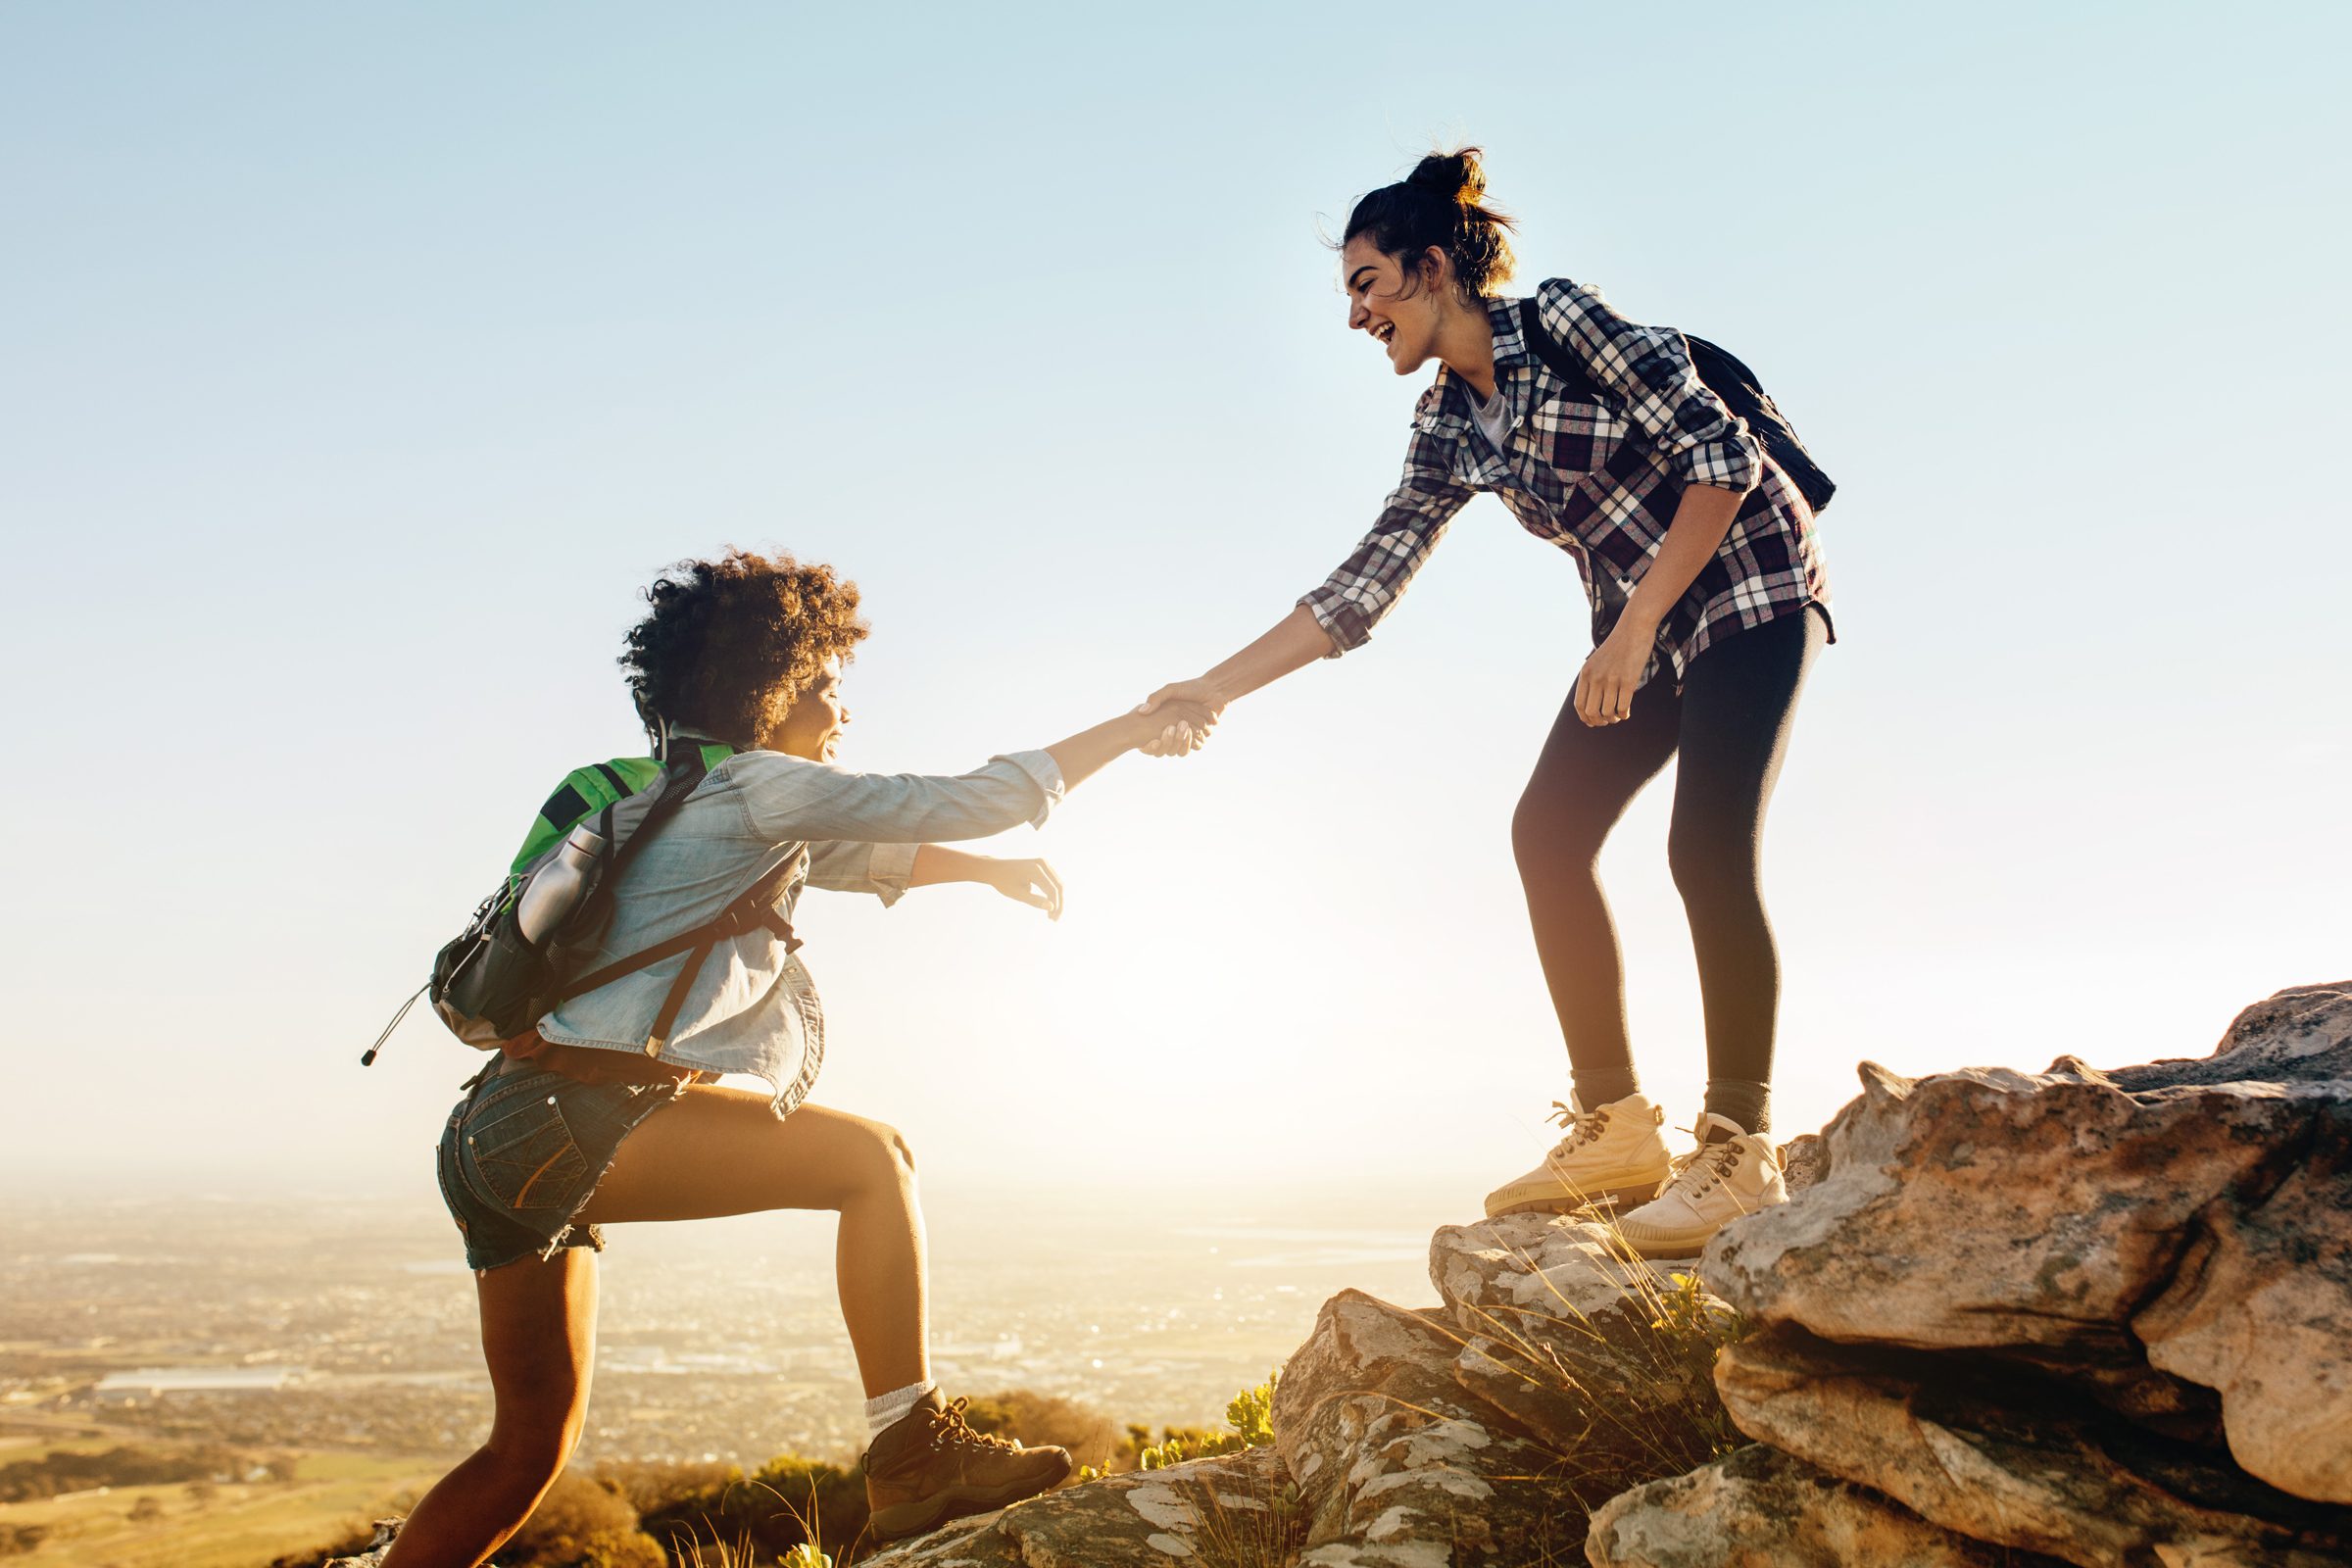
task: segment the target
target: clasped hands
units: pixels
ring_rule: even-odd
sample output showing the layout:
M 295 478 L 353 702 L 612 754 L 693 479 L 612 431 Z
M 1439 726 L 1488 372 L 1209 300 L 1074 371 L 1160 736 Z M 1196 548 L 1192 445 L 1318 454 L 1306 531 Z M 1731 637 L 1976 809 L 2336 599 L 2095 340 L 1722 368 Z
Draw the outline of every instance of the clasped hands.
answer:
M 1228 701 L 1223 693 L 1203 679 L 1173 682 L 1158 689 L 1133 711 L 1140 718 L 1158 718 L 1163 722 L 1137 747 L 1144 755 L 1162 758 L 1188 755 L 1205 745 Z

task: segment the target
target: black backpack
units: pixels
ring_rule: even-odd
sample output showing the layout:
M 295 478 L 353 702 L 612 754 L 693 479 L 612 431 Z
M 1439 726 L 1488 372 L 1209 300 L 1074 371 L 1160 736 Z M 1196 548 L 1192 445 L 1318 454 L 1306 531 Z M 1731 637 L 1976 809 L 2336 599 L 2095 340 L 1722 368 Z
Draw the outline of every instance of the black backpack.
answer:
M 1733 415 L 1743 419 L 1766 453 L 1795 484 L 1816 514 L 1825 510 L 1838 486 L 1818 466 L 1751 369 L 1733 354 L 1708 340 L 1685 332 L 1684 337 L 1700 380 L 1723 401 Z M 1544 327 L 1534 296 L 1521 302 L 1521 328 L 1529 348 L 1550 369 L 1591 401 L 1612 407 L 1618 397 L 1596 383 L 1591 371 Z

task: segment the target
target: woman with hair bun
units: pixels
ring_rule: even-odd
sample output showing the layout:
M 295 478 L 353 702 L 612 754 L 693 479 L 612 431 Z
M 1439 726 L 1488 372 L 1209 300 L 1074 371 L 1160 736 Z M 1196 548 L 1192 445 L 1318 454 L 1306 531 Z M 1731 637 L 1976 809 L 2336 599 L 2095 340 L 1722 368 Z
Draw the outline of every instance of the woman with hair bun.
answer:
M 1356 550 L 1270 630 L 1200 677 L 1163 686 L 1144 708 L 1181 699 L 1219 712 L 1225 705 L 1315 661 L 1358 648 L 1396 601 L 1456 512 L 1477 492 L 1494 492 L 1529 531 L 1569 554 L 1583 576 L 1596 645 L 1580 669 L 1514 813 L 1513 840 L 1539 953 L 1571 1060 L 1573 1093 L 1553 1107 L 1565 1134 L 1540 1164 L 1488 1195 L 1489 1215 L 1614 1202 L 1626 1238 L 1647 1256 L 1693 1255 L 1728 1218 L 1786 1199 L 1766 1116 L 1780 968 L 1757 875 L 1762 823 L 1807 669 L 1832 633 L 1814 513 L 1798 485 L 1699 375 L 1682 333 L 1627 321 L 1592 286 L 1551 278 L 1526 303 L 1497 292 L 1513 275 L 1508 218 L 1488 203 L 1478 148 L 1423 158 L 1407 179 L 1372 191 L 1353 206 L 1339 248 L 1350 328 L 1367 334 L 1400 376 L 1439 365 L 1415 411 L 1400 480 Z M 1709 1078 L 1693 1152 L 1669 1155 L 1662 1111 L 1641 1092 L 1628 1038 L 1620 948 L 1595 870 L 1600 847 L 1634 796 L 1679 754 L 1668 860 L 1690 923 L 1701 982 Z

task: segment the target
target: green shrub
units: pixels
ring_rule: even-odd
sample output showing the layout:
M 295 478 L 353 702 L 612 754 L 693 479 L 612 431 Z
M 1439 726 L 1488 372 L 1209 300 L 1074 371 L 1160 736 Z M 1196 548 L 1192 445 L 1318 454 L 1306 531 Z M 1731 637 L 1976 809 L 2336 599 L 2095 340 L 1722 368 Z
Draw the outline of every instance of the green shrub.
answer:
M 667 1568 L 668 1559 L 659 1542 L 641 1530 L 638 1511 L 616 1489 L 566 1469 L 495 1560 L 506 1568 Z

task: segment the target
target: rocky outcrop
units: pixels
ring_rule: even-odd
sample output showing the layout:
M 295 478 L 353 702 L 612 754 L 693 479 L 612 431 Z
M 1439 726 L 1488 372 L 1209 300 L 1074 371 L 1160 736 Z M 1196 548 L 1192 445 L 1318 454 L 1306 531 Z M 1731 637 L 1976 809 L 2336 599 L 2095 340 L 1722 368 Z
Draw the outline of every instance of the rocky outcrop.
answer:
M 2069 1056 L 2041 1075 L 1979 1068 L 1911 1081 L 1865 1063 L 1862 1095 L 1827 1130 L 1828 1175 L 1800 1200 L 1730 1227 L 1709 1250 L 1701 1273 L 1738 1309 L 1759 1323 L 1790 1326 L 1831 1342 L 1990 1353 L 2077 1381 L 2123 1413 L 2187 1430 L 2205 1388 L 2218 1396 L 2222 1427 L 2238 1465 L 2281 1490 L 2319 1501 L 2352 1502 L 2352 1080 L 2284 1078 L 2339 1061 L 2352 1028 L 2352 1000 L 2342 988 L 2308 988 L 2248 1010 L 2205 1063 L 2164 1064 L 2163 1076 L 2102 1073 Z M 2216 1078 L 2257 1070 L 2275 1079 Z
M 1075 1488 L 881 1555 L 875 1564 L 1103 1564 L 1204 1560 L 1399 1568 L 1587 1560 L 1600 1568 L 1727 1568 L 1731 1565 L 2154 1568 L 2352 1565 L 2352 984 L 2286 991 L 2241 1013 L 2211 1056 L 2102 1071 L 2070 1054 L 2039 1074 L 1983 1067 L 1908 1079 L 1865 1063 L 1861 1095 L 1825 1130 L 1783 1151 L 1792 1200 L 1728 1226 L 1691 1275 L 1633 1259 L 1602 1224 L 1527 1214 L 1439 1230 L 1430 1258 L 1440 1305 L 1411 1311 L 1351 1291 L 1330 1300 L 1285 1371 L 1272 1410 L 1275 1448 Z M 1248 1552 L 1233 1550 L 1235 1520 L 1257 1522 Z
M 1587 1550 L 1592 1568 L 2043 1568 L 2053 1560 L 1996 1547 L 1936 1527 L 1872 1490 L 1839 1480 L 1767 1446 L 1755 1445 L 1694 1471 L 1626 1492 L 1592 1517 Z
M 1729 1226 L 1701 1259 L 1701 1277 L 1759 1330 L 1721 1356 L 1715 1374 L 1726 1408 L 1742 1431 L 1838 1481 L 1870 1488 L 1928 1523 L 1986 1544 L 2075 1563 L 2352 1563 L 2352 985 L 2296 988 L 2243 1011 L 2210 1056 L 2101 1071 L 2067 1055 L 2039 1074 L 1978 1068 L 1910 1080 L 1864 1063 L 1861 1095 L 1825 1131 L 1819 1180 L 1797 1200 Z

